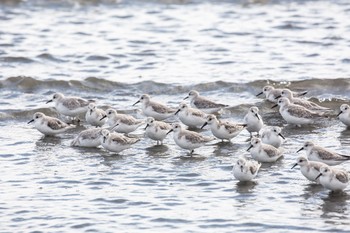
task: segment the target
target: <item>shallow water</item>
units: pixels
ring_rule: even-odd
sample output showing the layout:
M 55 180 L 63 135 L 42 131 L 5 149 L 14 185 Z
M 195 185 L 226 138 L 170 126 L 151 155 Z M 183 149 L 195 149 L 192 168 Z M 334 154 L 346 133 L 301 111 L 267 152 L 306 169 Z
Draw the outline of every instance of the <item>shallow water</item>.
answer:
M 306 180 L 297 169 L 290 170 L 297 156 L 296 152 L 305 140 L 312 140 L 333 150 L 348 154 L 350 132 L 333 116 L 313 126 L 298 128 L 288 126 L 268 103 L 255 96 L 267 84 L 299 90 L 308 90 L 308 97 L 319 104 L 333 109 L 336 116 L 341 104 L 349 102 L 350 20 L 350 5 L 348 1 L 268 1 L 260 3 L 217 1 L 103 1 L 1 1 L 0 6 L 0 120 L 1 135 L 0 146 L 1 174 L 0 205 L 0 232 L 25 232 L 32 231 L 55 232 L 79 231 L 90 232 L 132 232 L 144 230 L 182 232 L 282 231 L 350 232 L 349 216 L 350 190 L 335 195 Z M 222 113 L 221 118 L 241 121 L 250 105 L 258 106 L 266 124 L 284 127 L 283 133 L 287 140 L 283 146 L 286 150 L 284 158 L 271 165 L 263 165 L 255 183 L 243 184 L 237 182 L 231 172 L 233 163 L 239 155 L 247 155 L 249 133 L 244 132 L 229 143 L 214 142 L 197 150 L 193 158 L 175 145 L 170 135 L 160 147 L 147 138 L 119 155 L 113 155 L 101 149 L 73 148 L 69 146 L 75 134 L 86 128 L 84 124 L 58 137 L 44 137 L 28 123 L 34 112 L 40 111 L 53 116 L 58 116 L 51 104 L 44 104 L 57 91 L 90 99 L 96 99 L 102 108 L 112 107 L 138 117 L 144 116 L 132 105 L 142 93 L 149 93 L 157 100 L 176 107 L 192 88 L 205 96 L 231 106 Z M 133 134 L 143 136 L 142 127 Z M 209 131 L 203 129 L 202 134 L 210 135 Z M 348 168 L 348 162 L 340 167 Z

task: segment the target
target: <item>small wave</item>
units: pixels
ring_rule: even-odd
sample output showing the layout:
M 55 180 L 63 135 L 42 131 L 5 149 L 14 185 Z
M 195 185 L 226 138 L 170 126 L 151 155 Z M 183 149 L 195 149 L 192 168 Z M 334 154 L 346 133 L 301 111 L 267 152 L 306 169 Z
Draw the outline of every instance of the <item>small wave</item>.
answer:
M 0 57 L 0 61 L 4 62 L 5 63 L 33 63 L 36 61 L 34 60 L 29 58 L 23 57 L 17 57 L 7 56 L 5 57 Z

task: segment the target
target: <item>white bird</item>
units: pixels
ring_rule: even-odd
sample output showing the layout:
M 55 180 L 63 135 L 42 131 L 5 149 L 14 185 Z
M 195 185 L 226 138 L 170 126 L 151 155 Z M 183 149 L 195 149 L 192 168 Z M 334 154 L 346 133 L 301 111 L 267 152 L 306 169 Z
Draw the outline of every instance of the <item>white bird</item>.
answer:
M 338 165 L 342 163 L 343 162 L 350 160 L 350 156 L 346 155 L 343 155 L 329 150 L 320 146 L 316 145 L 312 142 L 309 141 L 304 143 L 303 147 L 302 147 L 296 152 L 301 152 L 299 151 L 304 150 L 306 151 L 306 155 L 309 160 L 314 161 L 322 162 L 326 164 L 331 166 L 334 165 Z
M 129 148 L 134 144 L 141 140 L 138 138 L 133 138 L 127 137 L 122 134 L 109 132 L 107 129 L 103 129 L 101 133 L 102 135 L 101 139 L 101 144 L 105 149 L 109 151 L 118 153 L 124 150 Z
M 342 170 L 334 168 L 327 166 L 322 166 L 320 169 L 320 174 L 315 178 L 319 180 L 320 184 L 325 188 L 334 191 L 340 191 L 346 188 L 349 183 L 349 176 L 347 171 Z
M 261 163 L 251 160 L 249 161 L 242 157 L 236 161 L 236 162 L 233 168 L 233 171 L 234 177 L 240 181 L 250 181 L 255 178 L 258 173 L 260 166 L 261 168 Z
M 265 98 L 269 101 L 275 103 L 277 102 L 277 97 L 281 95 L 282 89 L 276 89 L 272 86 L 264 86 L 263 89 L 264 90 L 256 95 L 257 96 L 261 96 L 259 95 L 265 94 Z M 304 92 L 294 92 L 292 93 L 296 96 L 302 96 L 306 94 L 308 92 L 306 91 Z
M 87 100 L 77 97 L 66 97 L 61 93 L 55 93 L 52 99 L 46 102 L 47 103 L 53 102 L 55 103 L 55 107 L 60 114 L 71 117 L 77 117 L 81 114 L 85 114 L 87 112 L 89 103 L 94 102 L 93 100 Z
M 200 127 L 206 122 L 206 118 L 207 114 L 196 108 L 189 107 L 187 104 L 183 103 L 182 102 L 179 106 L 178 110 L 175 113 L 176 116 L 177 114 L 179 118 L 182 123 L 190 127 L 195 127 L 193 128 Z
M 277 148 L 279 148 L 285 139 L 285 138 L 281 133 L 281 128 L 277 126 L 272 126 L 263 130 L 263 132 L 261 136 L 261 139 L 263 143 L 271 145 Z
M 93 126 L 100 127 L 104 125 L 107 119 L 102 119 L 105 115 L 106 117 L 106 113 L 104 110 L 100 109 L 98 109 L 95 103 L 89 103 L 88 107 L 88 111 L 86 113 L 85 118 L 87 123 Z
M 207 116 L 206 121 L 202 126 L 201 128 L 205 127 L 208 123 L 209 124 L 212 134 L 216 137 L 223 140 L 226 139 L 226 140 L 230 140 L 238 135 L 246 126 L 245 124 L 240 124 L 227 121 L 219 121 L 216 117 L 215 115 L 211 114 Z
M 260 139 L 258 138 L 252 138 L 251 142 L 251 146 L 247 149 L 247 151 L 251 150 L 250 151 L 252 158 L 260 162 L 273 162 L 277 161 L 280 157 L 282 157 L 283 150 L 282 149 L 278 149 L 273 146 L 266 144 L 262 143 Z
M 215 139 L 213 138 L 207 137 L 200 134 L 196 132 L 187 130 L 186 129 L 182 129 L 181 125 L 177 123 L 174 123 L 171 130 L 167 132 L 169 133 L 168 134 L 173 131 L 173 138 L 176 144 L 180 147 L 184 149 L 190 150 L 190 154 L 194 153 L 194 149 L 198 148 Z
M 172 129 L 172 126 L 169 124 L 161 121 L 157 121 L 152 117 L 148 117 L 146 121 L 145 134 L 147 137 L 153 140 L 157 141 L 157 145 L 160 144 L 162 144 L 162 142 L 165 138 L 166 137 L 168 132 Z
M 320 169 L 322 166 L 326 166 L 326 164 L 321 162 L 314 161 L 310 161 L 305 157 L 301 156 L 297 158 L 296 162 L 293 166 L 292 169 L 298 165 L 300 166 L 300 170 L 303 175 L 309 180 L 315 182 L 319 183 L 318 182 L 316 179 L 316 178 L 320 173 Z
M 257 107 L 253 106 L 254 107 L 250 107 L 249 111 L 247 113 L 244 118 L 244 122 L 247 126 L 246 127 L 252 138 L 252 133 L 255 132 L 258 134 L 259 134 L 259 132 L 263 126 L 263 121 L 260 115 L 259 114 L 259 110 Z
M 43 113 L 39 112 L 37 112 L 33 115 L 33 119 L 28 122 L 28 124 L 34 122 L 34 125 L 37 130 L 45 135 L 54 135 L 62 133 L 69 129 L 75 127 L 69 125 L 62 121 L 56 118 L 47 116 Z
M 288 124 L 292 124 L 296 125 L 300 127 L 304 124 L 312 124 L 316 122 L 323 114 L 321 113 L 313 112 L 302 106 L 290 103 L 289 99 L 285 98 L 287 97 L 283 97 L 278 100 L 278 104 L 273 106 L 272 108 L 279 106 L 281 106 L 280 107 L 279 111 L 284 120 L 286 120 Z
M 140 119 L 137 119 L 130 115 L 124 114 L 120 114 L 115 110 L 111 108 L 107 109 L 106 114 L 105 116 L 100 119 L 103 120 L 107 117 L 108 117 L 107 123 L 111 128 L 112 129 L 119 133 L 123 133 L 128 134 L 134 131 L 139 127 L 144 124 L 144 120 Z
M 292 91 L 291 91 L 288 89 L 283 89 L 280 96 L 277 96 L 276 99 L 281 98 L 279 97 L 284 97 L 288 98 L 291 103 L 302 106 L 312 111 L 326 111 L 330 110 L 330 109 L 319 105 L 310 101 L 303 99 L 294 97 Z
M 71 146 L 88 147 L 98 147 L 100 144 L 101 146 L 101 142 L 102 132 L 101 134 L 102 129 L 100 128 L 90 128 L 92 129 L 88 129 L 81 131 L 71 143 Z
M 217 112 L 223 108 L 228 107 L 228 105 L 220 104 L 221 103 L 216 103 L 202 96 L 200 96 L 198 91 L 192 90 L 191 90 L 188 95 L 188 96 L 183 99 L 190 99 L 190 104 L 193 108 L 197 108 L 207 114 L 211 114 Z
M 341 122 L 347 126 L 350 126 L 350 106 L 346 104 L 342 104 L 340 107 L 340 111 L 338 115 L 337 116 Z
M 150 96 L 146 94 L 143 94 L 138 101 L 133 104 L 133 106 L 141 102 L 141 108 L 143 112 L 143 114 L 147 116 L 148 117 L 152 117 L 157 120 L 163 120 L 172 116 L 173 116 L 176 111 L 176 110 L 165 105 L 151 100 Z

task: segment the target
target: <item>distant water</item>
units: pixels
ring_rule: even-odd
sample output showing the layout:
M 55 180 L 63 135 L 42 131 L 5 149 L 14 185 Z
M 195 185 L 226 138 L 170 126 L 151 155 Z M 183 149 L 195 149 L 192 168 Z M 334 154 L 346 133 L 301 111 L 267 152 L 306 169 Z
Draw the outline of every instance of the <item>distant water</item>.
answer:
M 296 152 L 305 140 L 312 140 L 328 148 L 347 154 L 350 146 L 350 132 L 334 116 L 313 126 L 298 128 L 286 126 L 285 121 L 271 108 L 271 104 L 255 96 L 267 84 L 299 90 L 308 90 L 308 98 L 322 105 L 334 109 L 333 115 L 338 114 L 340 104 L 350 102 L 350 1 L 191 1 L 187 0 L 121 1 L 46 0 L 19 1 L 1 0 L 0 9 L 0 150 L 0 232 L 133 232 L 137 231 L 168 232 L 234 232 L 238 231 L 301 232 L 350 232 L 350 190 L 337 194 L 331 193 L 305 179 L 297 169 L 290 170 L 298 154 Z M 101 149 L 70 148 L 69 144 L 73 136 L 88 126 L 80 126 L 58 137 L 44 137 L 27 123 L 35 112 L 40 111 L 52 116 L 57 116 L 55 109 L 46 102 L 55 91 L 96 100 L 102 108 L 112 107 L 140 118 L 142 114 L 132 104 L 144 93 L 148 93 L 156 99 L 176 108 L 191 89 L 195 89 L 208 98 L 231 105 L 220 117 L 240 122 L 250 106 L 258 106 L 266 124 L 284 127 L 283 133 L 287 140 L 284 145 L 286 151 L 283 159 L 272 165 L 263 165 L 255 184 L 240 184 L 232 177 L 232 165 L 238 156 L 247 154 L 249 133 L 244 132 L 229 143 L 215 142 L 199 149 L 193 157 L 188 157 L 185 151 L 175 145 L 170 134 L 162 147 L 148 139 L 144 139 L 133 148 L 115 156 Z M 134 133 L 140 137 L 144 132 L 141 128 Z M 202 134 L 210 135 L 209 131 L 203 129 Z M 348 162 L 341 167 L 349 170 Z

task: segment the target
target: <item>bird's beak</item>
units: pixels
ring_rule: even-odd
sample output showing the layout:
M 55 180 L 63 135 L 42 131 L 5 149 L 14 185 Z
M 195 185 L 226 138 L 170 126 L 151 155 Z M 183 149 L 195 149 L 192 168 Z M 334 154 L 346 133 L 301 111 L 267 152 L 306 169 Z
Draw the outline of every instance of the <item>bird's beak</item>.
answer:
M 283 96 L 280 95 L 274 98 L 277 99 Z
M 272 109 L 278 106 L 278 104 L 276 104 L 272 106 L 271 109 Z
M 90 109 L 90 115 L 92 115 L 93 111 L 94 110 Z
M 251 146 L 246 150 L 249 151 L 253 146 L 254 145 L 249 145 Z
M 103 143 L 105 143 L 106 139 L 105 135 L 103 138 Z
M 172 132 L 173 132 L 173 129 L 172 129 L 168 132 L 167 132 L 166 136 L 167 135 Z
M 255 116 L 256 116 L 259 121 L 260 119 L 260 118 L 258 114 L 256 112 Z
M 292 167 L 291 169 L 292 169 L 298 165 L 296 162 Z
M 184 100 L 185 100 L 189 98 L 189 96 L 188 96 L 183 99 Z
M 134 106 L 139 103 L 140 103 L 140 100 L 139 100 L 132 105 L 133 106 Z
M 51 100 L 49 100 L 45 103 L 47 104 L 51 102 L 53 102 L 52 98 Z
M 30 120 L 27 124 L 31 124 L 30 123 L 34 122 L 34 119 Z
M 341 110 L 337 115 L 338 118 L 343 112 Z
M 263 92 L 261 92 L 256 95 L 257 96 L 259 96 L 263 94 Z
M 304 149 L 304 147 L 301 148 L 297 151 L 297 153 Z
M 285 140 L 285 138 L 280 132 L 278 135 Z
M 113 127 L 112 126 L 110 130 L 112 130 L 120 124 L 118 123 L 116 123 Z
M 208 123 L 209 122 L 205 122 L 201 127 L 202 130 Z
M 314 179 L 317 180 L 321 175 L 322 177 L 322 173 L 321 173 Z
M 148 123 L 144 129 L 145 131 L 149 126 L 149 125 Z
M 175 113 L 174 115 L 177 115 L 180 111 L 180 109 L 178 109 Z
M 101 121 L 107 117 L 107 115 L 105 115 L 99 120 Z
M 243 172 L 243 166 L 241 164 L 240 169 L 241 167 L 241 172 Z

